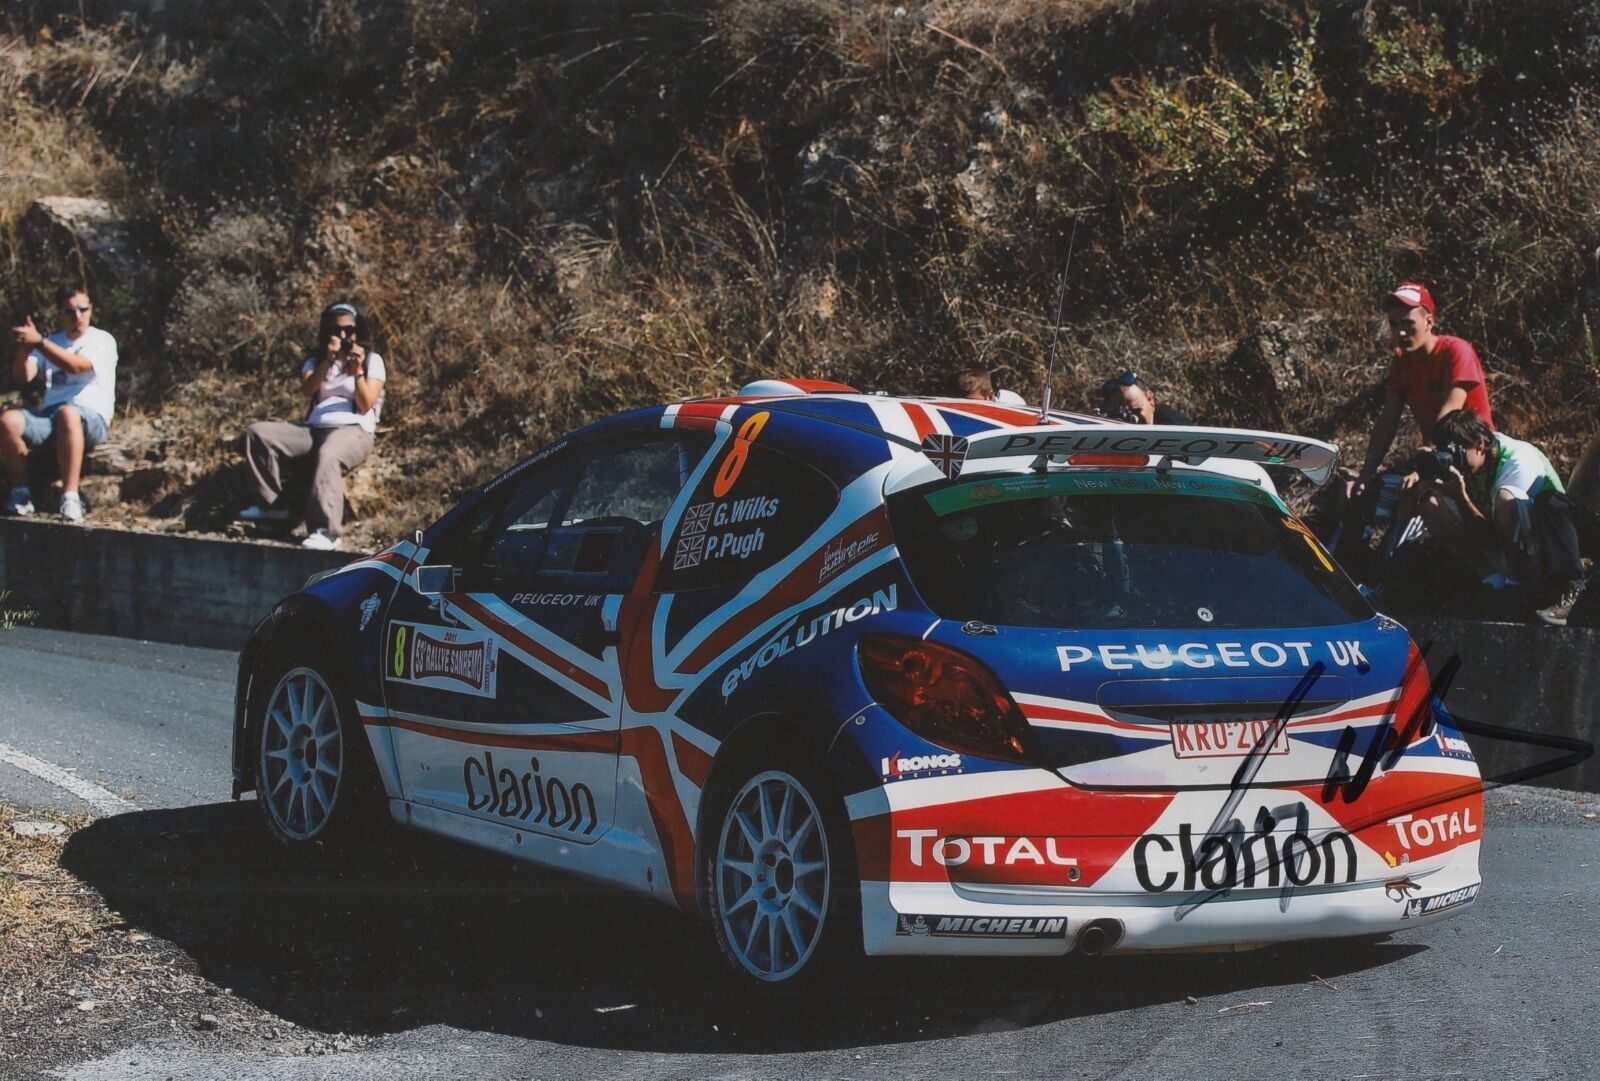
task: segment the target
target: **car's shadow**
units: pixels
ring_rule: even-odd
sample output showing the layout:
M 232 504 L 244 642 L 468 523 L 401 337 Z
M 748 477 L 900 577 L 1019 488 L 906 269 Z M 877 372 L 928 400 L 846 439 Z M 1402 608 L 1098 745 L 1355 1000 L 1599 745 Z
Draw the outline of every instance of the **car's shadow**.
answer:
M 1142 1006 L 1325 979 L 1394 962 L 1424 947 L 1404 944 L 1343 943 L 1276 948 L 1240 954 L 1158 955 L 1056 960 L 866 961 L 842 979 L 776 996 L 755 994 L 731 976 L 702 926 L 653 902 L 514 863 L 493 855 L 384 826 L 342 851 L 286 852 L 269 840 L 249 802 L 127 814 L 98 821 L 72 836 L 63 863 L 129 920 L 183 948 L 207 977 L 285 1019 L 324 1032 L 378 1034 L 438 1024 L 587 1046 L 683 1052 L 795 1051 L 877 1044 L 1009 1029 Z

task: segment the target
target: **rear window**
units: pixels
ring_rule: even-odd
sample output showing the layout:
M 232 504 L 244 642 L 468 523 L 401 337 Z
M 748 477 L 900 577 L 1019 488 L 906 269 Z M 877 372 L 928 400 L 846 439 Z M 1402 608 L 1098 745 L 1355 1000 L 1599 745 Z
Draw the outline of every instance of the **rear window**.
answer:
M 999 625 L 1062 628 L 1220 629 L 1333 625 L 1369 619 L 1373 610 L 1300 523 L 1272 495 L 1248 483 L 1220 476 L 1076 472 L 988 477 L 900 494 L 889 501 L 894 532 L 915 585 L 938 615 Z

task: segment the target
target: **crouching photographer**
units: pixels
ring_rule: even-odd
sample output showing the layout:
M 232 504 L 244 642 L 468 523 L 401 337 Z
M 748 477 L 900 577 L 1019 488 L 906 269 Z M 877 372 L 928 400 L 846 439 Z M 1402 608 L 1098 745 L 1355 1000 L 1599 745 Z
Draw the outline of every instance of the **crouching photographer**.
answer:
M 1420 452 L 1413 463 L 1422 489 L 1417 507 L 1429 534 L 1475 578 L 1495 590 L 1521 586 L 1537 607 L 1534 615 L 1543 622 L 1563 624 L 1584 586 L 1576 532 L 1562 482 L 1545 455 L 1534 445 L 1494 432 L 1476 413 L 1463 409 L 1447 413 L 1433 426 L 1433 447 Z

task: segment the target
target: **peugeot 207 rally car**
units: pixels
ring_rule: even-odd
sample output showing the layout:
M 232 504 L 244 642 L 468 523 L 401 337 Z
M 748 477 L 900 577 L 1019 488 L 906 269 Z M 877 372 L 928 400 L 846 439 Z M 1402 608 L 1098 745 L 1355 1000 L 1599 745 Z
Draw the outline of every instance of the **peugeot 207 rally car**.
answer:
M 240 660 L 234 742 L 234 793 L 255 790 L 269 831 L 290 846 L 316 841 L 380 799 L 398 822 L 650 895 L 706 917 L 734 967 L 764 982 L 794 978 L 826 954 L 1027 954 L 1205 947 L 1392 932 L 1428 922 L 1475 899 L 1483 813 L 1476 762 L 1436 700 L 1407 631 L 1373 610 L 1277 494 L 1263 463 L 1327 479 L 1336 450 L 1314 440 L 1250 431 L 1127 426 L 976 402 L 867 396 L 836 385 L 765 382 L 732 397 L 638 410 L 582 429 L 508 469 L 413 539 L 324 575 L 279 603 L 254 632 Z

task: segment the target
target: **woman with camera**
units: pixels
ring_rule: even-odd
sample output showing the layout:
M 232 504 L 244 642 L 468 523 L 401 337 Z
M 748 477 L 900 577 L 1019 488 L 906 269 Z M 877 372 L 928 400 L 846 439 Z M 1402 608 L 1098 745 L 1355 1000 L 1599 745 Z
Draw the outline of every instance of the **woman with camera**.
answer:
M 299 375 L 311 406 L 304 422 L 265 421 L 252 424 L 244 434 L 245 458 L 258 494 L 258 502 L 238 513 L 242 521 L 287 523 L 293 516 L 284 493 L 280 467 L 284 460 L 309 456 L 314 458 L 310 489 L 304 513 L 309 532 L 301 546 L 326 551 L 340 547 L 345 475 L 361 464 L 370 454 L 382 403 L 386 369 L 382 356 L 369 349 L 366 321 L 355 305 L 341 302 L 329 306 L 322 314 L 319 327 L 319 348 L 303 362 Z

